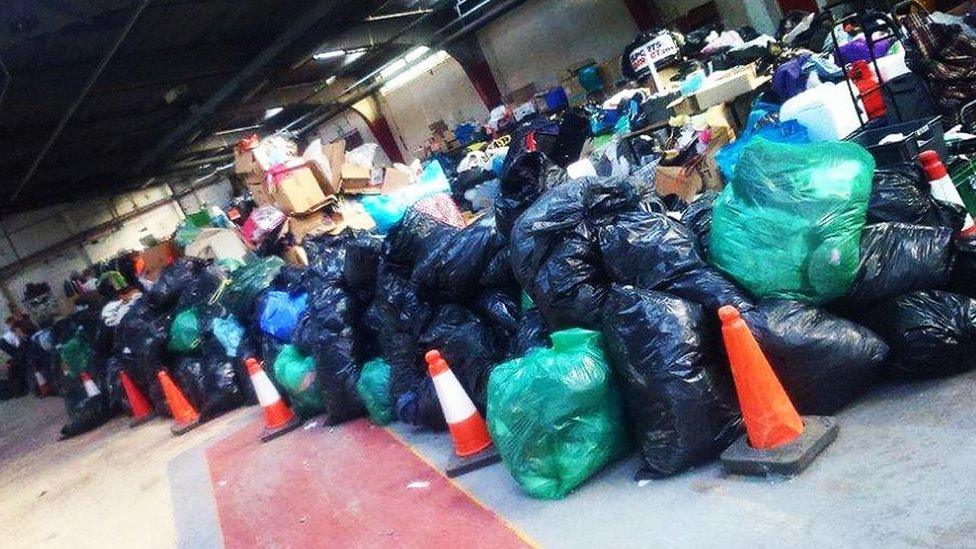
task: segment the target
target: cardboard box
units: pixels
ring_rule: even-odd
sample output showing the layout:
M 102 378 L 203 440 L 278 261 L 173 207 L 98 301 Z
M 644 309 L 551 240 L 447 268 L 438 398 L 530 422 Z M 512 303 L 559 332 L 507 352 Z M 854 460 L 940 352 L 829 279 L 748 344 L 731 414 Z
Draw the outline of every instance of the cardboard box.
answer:
M 341 174 L 342 180 L 342 191 L 349 193 L 379 193 L 381 188 L 372 186 L 373 176 L 371 169 L 353 163 L 345 162 L 342 166 Z
M 297 244 L 303 243 L 306 238 L 323 234 L 330 233 L 336 229 L 337 224 L 327 212 L 318 211 L 304 216 L 293 216 L 288 218 L 288 230 Z
M 253 150 L 238 146 L 234 148 L 234 170 L 236 174 L 246 175 L 255 170 L 256 165 L 253 154 Z
M 688 202 L 703 190 L 703 182 L 697 170 L 680 166 L 658 166 L 655 171 L 655 185 L 658 194 L 662 196 L 673 194 Z
M 658 166 L 655 172 L 655 184 L 657 192 L 662 196 L 674 193 L 687 202 L 691 200 L 698 194 L 707 190 L 721 191 L 724 185 L 714 156 L 720 148 L 732 141 L 733 134 L 731 128 L 721 127 L 713 127 L 711 140 L 708 147 L 698 160 L 689 167 L 679 166 Z
M 315 140 L 305 152 L 303 158 L 315 176 L 323 192 L 327 195 L 335 195 L 341 191 L 341 167 L 344 162 L 345 150 L 345 142 L 340 140 L 322 146 L 319 140 Z
M 251 249 L 244 243 L 238 231 L 233 229 L 207 228 L 201 230 L 200 235 L 191 244 L 186 247 L 186 255 L 207 260 L 220 260 L 229 259 L 244 261 Z
M 390 194 L 411 184 L 412 180 L 411 174 L 394 168 L 386 168 L 383 173 L 382 186 L 381 190 L 382 194 Z
M 689 106 L 694 113 L 705 111 L 714 106 L 730 102 L 761 87 L 769 78 L 757 78 L 755 63 L 731 70 L 720 80 L 708 83 L 688 98 L 690 102 Z
M 326 197 L 310 168 L 303 164 L 295 167 L 276 167 L 272 175 L 273 180 L 271 192 L 277 206 L 285 213 L 291 215 L 299 215 L 311 212 L 326 203 Z
M 144 250 L 141 255 L 145 263 L 145 268 L 143 274 L 144 278 L 153 281 L 157 280 L 163 269 L 177 260 L 180 254 L 178 249 L 171 239 Z

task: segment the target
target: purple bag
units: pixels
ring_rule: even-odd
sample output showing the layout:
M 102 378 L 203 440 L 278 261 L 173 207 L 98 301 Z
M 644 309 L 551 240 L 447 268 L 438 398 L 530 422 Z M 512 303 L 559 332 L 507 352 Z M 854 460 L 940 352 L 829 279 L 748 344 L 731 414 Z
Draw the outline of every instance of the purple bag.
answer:
M 861 37 L 838 47 L 835 53 L 835 59 L 839 67 L 842 67 L 859 60 L 871 61 L 871 52 L 864 37 Z M 891 45 L 891 39 L 882 39 L 874 42 L 874 57 L 879 58 L 885 56 Z

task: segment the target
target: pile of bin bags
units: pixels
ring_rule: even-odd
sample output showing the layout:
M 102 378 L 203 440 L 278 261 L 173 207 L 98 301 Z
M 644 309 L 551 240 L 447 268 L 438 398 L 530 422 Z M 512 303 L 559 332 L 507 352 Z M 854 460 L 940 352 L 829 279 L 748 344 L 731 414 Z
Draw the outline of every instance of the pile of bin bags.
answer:
M 114 338 L 113 330 L 101 322 L 99 310 L 84 305 L 77 311 L 55 323 L 51 328 L 52 353 L 40 353 L 32 366 L 42 373 L 52 388 L 64 396 L 68 422 L 60 431 L 63 439 L 94 429 L 103 424 L 120 410 L 118 393 L 121 389 L 119 381 L 111 379 L 109 365 Z M 82 373 L 89 375 L 98 389 L 99 395 L 89 397 L 81 377 Z M 46 359 L 47 364 L 41 363 Z
M 242 363 L 236 360 L 236 349 L 244 331 L 220 299 L 222 290 L 231 281 L 224 270 L 203 260 L 187 257 L 179 260 L 164 271 L 151 290 L 132 303 L 115 330 L 115 341 L 107 363 L 109 381 L 118 385 L 118 371 L 125 370 L 136 387 L 149 398 L 156 414 L 171 416 L 158 376 L 161 370 L 166 370 L 205 422 L 241 405 L 247 400 L 250 384 Z M 114 402 L 124 405 L 124 390 L 111 393 Z M 248 268 L 243 267 L 237 271 L 242 275 L 248 274 Z
M 524 186 L 504 184 L 496 209 L 500 220 L 508 200 L 529 207 L 517 217 L 510 239 L 511 263 L 517 280 L 538 307 L 546 325 L 555 330 L 585 328 L 602 332 L 605 355 L 621 392 L 626 423 L 644 462 L 640 477 L 665 477 L 716 456 L 737 434 L 741 424 L 718 331 L 716 308 L 729 303 L 739 308 L 801 414 L 831 414 L 853 401 L 881 377 L 918 378 L 946 375 L 976 366 L 971 350 L 976 343 L 974 274 L 976 242 L 956 237 L 966 215 L 960 208 L 931 199 L 923 174 L 913 166 L 876 171 L 868 153 L 852 144 L 778 145 L 759 139 L 743 151 L 735 181 L 720 195 L 710 193 L 669 213 L 639 180 L 583 179 L 566 181 L 537 168 Z M 512 388 L 493 378 L 489 388 L 488 425 L 507 465 L 529 494 L 557 498 L 571 488 L 568 457 L 583 455 L 572 430 L 596 424 L 585 408 L 570 410 L 571 390 L 545 395 L 527 387 L 558 385 L 541 364 L 553 364 L 553 348 L 518 366 L 504 364 L 495 371 L 525 385 Z M 606 463 L 615 434 L 608 426 L 602 446 L 591 448 L 594 461 Z M 603 375 L 592 369 L 573 380 Z M 543 430 L 549 442 L 538 442 Z

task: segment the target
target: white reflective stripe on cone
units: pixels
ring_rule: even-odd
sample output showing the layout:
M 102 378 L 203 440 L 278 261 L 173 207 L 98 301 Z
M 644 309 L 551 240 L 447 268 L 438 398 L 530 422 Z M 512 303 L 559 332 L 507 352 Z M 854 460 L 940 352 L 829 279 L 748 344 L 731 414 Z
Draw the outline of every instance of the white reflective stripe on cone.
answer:
M 274 386 L 270 379 L 263 370 L 251 376 L 255 392 L 261 406 L 266 407 L 275 404 L 280 400 L 280 396 Z
M 38 385 L 41 386 L 46 385 L 46 380 L 43 375 L 40 371 L 35 371 L 34 373 L 35 379 Z
M 94 381 L 89 378 L 83 381 L 84 388 L 88 397 L 94 397 L 100 395 L 100 391 Z
M 447 424 L 456 424 L 466 420 L 477 412 L 476 408 L 453 373 L 449 370 L 433 377 L 433 381 Z

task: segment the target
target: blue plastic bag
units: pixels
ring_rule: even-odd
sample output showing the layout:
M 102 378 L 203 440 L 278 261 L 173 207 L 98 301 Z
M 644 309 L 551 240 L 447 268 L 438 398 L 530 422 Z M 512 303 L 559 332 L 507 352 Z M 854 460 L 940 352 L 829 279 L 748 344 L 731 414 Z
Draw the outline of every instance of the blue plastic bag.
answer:
M 426 165 L 418 183 L 407 186 L 389 195 L 379 195 L 363 197 L 362 203 L 366 211 L 376 223 L 379 232 L 386 233 L 400 221 L 410 207 L 417 202 L 423 199 L 439 193 L 451 192 L 449 181 L 440 163 L 435 160 Z
M 238 348 L 243 338 L 245 330 L 232 314 L 226 318 L 214 318 L 212 324 L 212 329 L 215 337 L 225 350 L 228 357 L 232 358 L 237 356 Z
M 268 293 L 260 318 L 260 326 L 263 332 L 274 337 L 280 341 L 290 341 L 294 329 L 299 319 L 307 307 L 307 294 L 302 294 L 292 298 L 287 292 L 273 291 Z
M 811 142 L 806 128 L 794 120 L 781 122 L 779 118 L 779 106 L 762 102 L 757 102 L 750 113 L 744 131 L 738 140 L 720 149 L 716 154 L 715 159 L 723 178 L 726 183 L 731 182 L 744 149 L 759 137 L 775 143 L 796 144 L 805 144 Z

